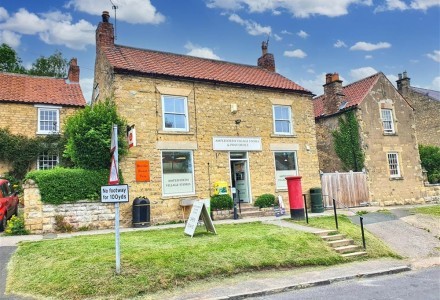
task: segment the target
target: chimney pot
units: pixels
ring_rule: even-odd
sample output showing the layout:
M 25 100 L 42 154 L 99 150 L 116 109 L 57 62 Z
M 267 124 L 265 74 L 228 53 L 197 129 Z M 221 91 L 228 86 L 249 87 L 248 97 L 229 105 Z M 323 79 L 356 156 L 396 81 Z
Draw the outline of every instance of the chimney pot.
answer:
M 109 21 L 110 15 L 108 11 L 103 11 L 102 16 L 102 22 L 108 23 Z
M 342 82 L 339 78 L 339 73 L 326 73 L 326 82 L 324 86 L 324 109 L 326 114 L 332 114 L 337 112 L 345 96 L 343 91 Z
M 262 55 L 258 60 L 257 65 L 271 72 L 275 72 L 275 60 L 273 54 L 269 53 L 267 53 L 268 46 L 268 42 L 263 41 L 262 44 Z

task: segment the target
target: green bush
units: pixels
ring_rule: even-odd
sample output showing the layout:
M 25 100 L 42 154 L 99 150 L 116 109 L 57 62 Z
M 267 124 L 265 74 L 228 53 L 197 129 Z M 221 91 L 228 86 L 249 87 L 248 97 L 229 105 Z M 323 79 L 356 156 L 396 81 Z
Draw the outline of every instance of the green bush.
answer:
M 27 174 L 26 179 L 32 179 L 37 183 L 40 191 L 42 202 L 53 204 L 59 204 L 69 202 L 75 202 L 79 200 L 96 200 L 100 199 L 100 187 L 108 184 L 109 170 L 94 170 L 74 169 L 56 168 L 51 170 L 38 170 L 32 171 Z
M 233 200 L 231 196 L 227 194 L 223 195 L 215 195 L 211 197 L 211 210 L 223 210 L 232 209 L 233 207 Z
M 419 150 L 421 162 L 422 167 L 427 171 L 428 181 L 431 183 L 440 183 L 440 147 L 433 146 L 427 145 L 419 145 Z
M 12 216 L 12 217 L 7 223 L 7 225 L 5 229 L 5 235 L 25 235 L 29 234 L 29 231 L 25 229 L 25 224 L 24 219 L 21 215 L 20 217 L 16 216 Z
M 259 196 L 254 203 L 254 206 L 261 208 L 266 207 L 270 207 L 274 206 L 275 200 L 275 196 L 272 194 L 264 194 L 260 196 Z

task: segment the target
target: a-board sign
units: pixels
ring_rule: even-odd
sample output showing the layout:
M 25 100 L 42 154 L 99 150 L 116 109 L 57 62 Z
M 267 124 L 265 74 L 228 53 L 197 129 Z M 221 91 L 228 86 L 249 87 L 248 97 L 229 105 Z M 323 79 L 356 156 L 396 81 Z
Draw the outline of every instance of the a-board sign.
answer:
M 197 227 L 200 216 L 201 216 L 207 230 L 208 231 L 213 233 L 216 234 L 216 231 L 204 201 L 195 201 L 193 204 L 190 214 L 185 227 L 184 233 L 193 237 L 195 231 Z
M 137 160 L 135 163 L 136 181 L 139 182 L 149 182 L 150 180 L 150 165 L 148 160 Z
M 129 202 L 129 190 L 128 185 L 124 184 L 126 185 L 113 185 L 101 186 L 101 202 L 104 203 L 128 202 Z

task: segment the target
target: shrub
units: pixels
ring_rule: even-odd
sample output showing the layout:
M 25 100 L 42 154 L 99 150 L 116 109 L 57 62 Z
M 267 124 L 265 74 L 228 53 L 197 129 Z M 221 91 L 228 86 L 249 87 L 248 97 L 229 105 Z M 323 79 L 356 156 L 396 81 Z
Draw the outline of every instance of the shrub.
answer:
M 266 207 L 270 207 L 274 206 L 275 200 L 275 196 L 272 194 L 264 194 L 260 196 L 259 196 L 254 203 L 254 206 L 261 208 Z
M 215 195 L 211 197 L 211 210 L 221 210 L 232 209 L 233 207 L 233 200 L 231 196 L 226 194 L 224 195 Z
M 431 183 L 440 183 L 440 147 L 433 146 L 427 145 L 419 145 L 419 150 L 421 162 L 422 167 L 427 171 L 428 181 Z
M 21 215 L 20 217 L 16 216 L 12 216 L 12 217 L 7 223 L 7 225 L 5 229 L 5 235 L 26 235 L 30 233 L 27 229 L 26 231 L 24 219 Z
M 69 202 L 75 202 L 79 200 L 96 200 L 100 199 L 100 187 L 108 184 L 109 170 L 92 170 L 74 169 L 56 168 L 51 170 L 35 170 L 28 173 L 25 179 L 32 179 L 38 184 L 42 202 L 53 204 L 59 204 Z
M 74 229 L 74 227 L 70 224 L 64 220 L 64 216 L 60 215 L 56 215 L 55 218 L 55 230 L 58 232 L 65 233 L 69 233 L 73 231 Z

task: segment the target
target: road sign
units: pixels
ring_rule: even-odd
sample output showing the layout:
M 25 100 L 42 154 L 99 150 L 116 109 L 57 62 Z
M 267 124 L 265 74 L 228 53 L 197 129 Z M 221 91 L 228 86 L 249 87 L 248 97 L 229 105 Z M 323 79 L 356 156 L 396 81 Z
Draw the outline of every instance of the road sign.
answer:
M 104 203 L 114 203 L 125 202 L 129 202 L 129 191 L 128 185 L 124 184 L 126 185 L 115 185 L 101 186 L 101 202 Z

